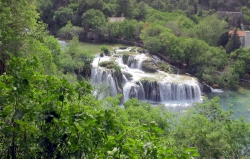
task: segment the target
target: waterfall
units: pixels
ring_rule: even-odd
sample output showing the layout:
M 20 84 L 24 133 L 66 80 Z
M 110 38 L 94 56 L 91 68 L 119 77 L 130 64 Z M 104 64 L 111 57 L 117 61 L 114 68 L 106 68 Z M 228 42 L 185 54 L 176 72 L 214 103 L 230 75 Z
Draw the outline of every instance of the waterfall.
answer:
M 105 70 L 103 69 L 92 68 L 91 75 L 92 83 L 95 84 L 104 83 L 110 87 L 109 92 L 110 92 L 110 96 L 116 96 L 119 91 L 116 77 L 115 76 L 113 71 L 108 69 Z
M 125 85 L 128 81 L 128 80 L 124 74 L 122 74 L 123 80 L 123 85 Z
M 123 54 L 119 54 L 120 52 L 124 52 L 124 50 L 118 50 L 113 57 L 96 57 L 100 60 L 95 59 L 92 65 L 91 79 L 93 84 L 104 83 L 109 86 L 109 92 L 110 96 L 114 96 L 119 93 L 123 94 L 123 100 L 124 102 L 131 98 L 136 98 L 140 100 L 148 101 L 154 103 L 184 102 L 185 103 L 193 102 L 201 100 L 201 92 L 197 80 L 192 77 L 187 76 L 183 75 L 170 74 L 163 71 L 158 71 L 154 73 L 147 73 L 142 70 L 142 62 L 146 60 L 152 60 L 152 57 L 148 54 L 140 54 L 136 53 L 132 55 Z M 113 59 L 120 68 L 122 73 L 118 75 L 114 70 L 105 68 L 98 66 L 98 62 L 108 61 Z M 155 56 L 153 56 L 155 62 L 159 61 L 164 62 Z
M 132 83 L 128 82 L 124 87 L 124 101 L 126 101 L 130 98 L 136 98 L 140 100 L 145 100 L 145 92 L 143 86 L 141 82 Z
M 216 93 L 222 93 L 224 91 L 220 89 L 215 89 L 204 82 L 203 83 L 204 85 L 211 89 L 211 92 Z

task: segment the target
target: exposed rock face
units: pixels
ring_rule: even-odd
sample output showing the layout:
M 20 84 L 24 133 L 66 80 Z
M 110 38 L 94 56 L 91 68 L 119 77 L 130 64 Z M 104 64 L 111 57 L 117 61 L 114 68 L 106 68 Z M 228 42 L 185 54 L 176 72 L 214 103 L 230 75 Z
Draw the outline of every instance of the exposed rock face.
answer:
M 155 81 L 151 82 L 147 81 L 144 81 L 142 82 L 145 94 L 145 99 L 157 102 L 160 102 L 161 101 L 160 94 L 159 84 Z
M 211 92 L 211 88 L 206 84 L 202 84 L 202 91 L 206 93 L 207 93 Z

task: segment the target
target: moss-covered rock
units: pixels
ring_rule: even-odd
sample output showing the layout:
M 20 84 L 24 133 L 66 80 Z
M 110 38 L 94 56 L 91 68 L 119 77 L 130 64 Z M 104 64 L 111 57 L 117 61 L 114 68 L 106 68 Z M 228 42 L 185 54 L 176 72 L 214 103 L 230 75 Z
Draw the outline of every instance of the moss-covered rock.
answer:
M 139 49 L 138 47 L 137 52 L 141 53 L 145 52 L 144 49 L 140 48 Z
M 153 61 L 143 61 L 142 64 L 142 69 L 147 72 L 156 72 L 158 68 L 154 63 Z
M 123 72 L 123 73 L 127 79 L 131 79 L 133 76 L 133 75 L 127 72 Z
M 99 66 L 104 67 L 111 69 L 113 69 L 115 67 L 116 63 L 113 61 L 103 61 L 99 63 Z
M 128 48 L 125 46 L 121 46 L 120 45 L 119 49 L 123 50 Z
M 172 69 L 170 65 L 166 63 L 162 62 L 158 62 L 157 65 L 157 66 L 160 70 L 165 72 L 172 73 Z

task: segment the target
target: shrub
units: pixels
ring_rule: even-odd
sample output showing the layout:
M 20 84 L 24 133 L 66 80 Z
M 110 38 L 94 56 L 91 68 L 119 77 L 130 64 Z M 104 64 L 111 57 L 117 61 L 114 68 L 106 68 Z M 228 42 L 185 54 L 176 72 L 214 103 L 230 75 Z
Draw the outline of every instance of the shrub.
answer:
M 101 51 L 106 55 L 110 55 L 110 53 L 107 46 L 103 45 L 102 47 L 101 45 Z
M 74 26 L 69 22 L 66 26 L 61 28 L 57 34 L 58 37 L 64 39 L 71 40 L 74 36 L 79 37 L 80 37 L 80 35 L 84 33 L 84 29 L 80 27 L 76 26 Z

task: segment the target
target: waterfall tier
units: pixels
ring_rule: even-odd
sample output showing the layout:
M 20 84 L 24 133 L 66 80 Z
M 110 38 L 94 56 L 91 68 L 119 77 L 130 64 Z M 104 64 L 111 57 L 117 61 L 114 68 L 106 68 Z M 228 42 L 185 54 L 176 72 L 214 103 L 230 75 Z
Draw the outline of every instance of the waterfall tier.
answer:
M 153 81 L 154 82 L 146 81 L 141 81 L 143 82 L 130 83 L 126 84 L 124 88 L 124 99 L 125 101 L 129 99 L 130 98 L 136 98 L 140 100 L 146 100 L 156 102 L 165 103 L 163 102 L 178 101 L 193 101 L 200 100 L 201 94 L 199 85 L 198 85 L 194 83 L 190 84 L 180 83 L 181 84 L 175 83 L 169 83 Z
M 142 63 L 146 60 L 150 60 L 156 62 L 158 61 L 163 62 L 155 56 L 152 57 L 150 54 L 140 54 L 136 53 L 130 54 L 121 54 L 125 51 L 115 50 L 116 54 L 111 57 L 104 56 L 95 58 L 92 64 L 92 71 L 91 78 L 93 84 L 103 83 L 109 86 L 109 95 L 114 96 L 119 93 L 123 95 L 123 101 L 126 101 L 130 98 L 136 98 L 142 100 L 149 101 L 154 103 L 185 102 L 196 102 L 201 100 L 201 93 L 199 85 L 195 78 L 183 75 L 170 74 L 162 71 L 158 71 L 154 73 L 147 73 L 142 70 Z M 98 66 L 98 63 L 105 61 L 110 61 L 110 60 L 114 61 L 120 68 L 120 72 L 114 69 L 109 69 L 102 67 Z M 129 51 L 130 49 L 125 50 Z

